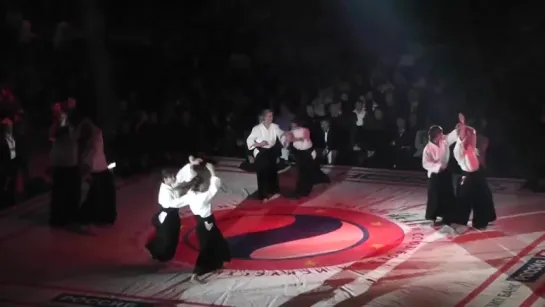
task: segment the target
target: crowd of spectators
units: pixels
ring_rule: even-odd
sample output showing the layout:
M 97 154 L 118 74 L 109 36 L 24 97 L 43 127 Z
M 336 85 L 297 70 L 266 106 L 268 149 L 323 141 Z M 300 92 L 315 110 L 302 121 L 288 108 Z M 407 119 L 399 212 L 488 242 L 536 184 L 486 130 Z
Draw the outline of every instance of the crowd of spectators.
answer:
M 311 136 L 324 164 L 337 164 L 408 170 L 417 170 L 421 168 L 422 151 L 427 142 L 427 129 L 431 123 L 443 125 L 446 130 L 452 129 L 456 119 L 458 107 L 454 101 L 449 101 L 449 89 L 439 76 L 430 77 L 414 74 L 412 69 L 397 61 L 391 67 L 381 61 L 373 70 L 334 79 L 322 86 L 300 89 L 277 84 L 268 87 L 252 82 L 248 87 L 238 85 L 221 89 L 218 95 L 208 94 L 218 92 L 217 88 L 209 88 L 199 79 L 194 79 L 195 95 L 185 95 L 168 103 L 160 109 L 144 110 L 137 94 L 133 93 L 120 104 L 123 114 L 116 141 L 117 153 L 127 158 L 123 160 L 140 168 L 154 161 L 173 158 L 177 152 L 199 151 L 209 155 L 232 156 L 251 158 L 245 147 L 245 139 L 250 130 L 258 121 L 257 116 L 261 110 L 266 108 L 274 110 L 276 123 L 284 130 L 290 130 L 290 121 L 297 117 L 311 130 Z M 471 123 L 480 132 L 479 147 L 484 165 L 487 151 L 486 118 L 477 118 Z M 289 154 L 285 154 L 279 149 L 279 162 L 289 162 Z
M 148 170 L 157 165 L 168 163 L 182 163 L 188 153 L 240 157 L 249 165 L 253 161 L 245 146 L 246 136 L 258 120 L 257 115 L 265 108 L 274 110 L 276 123 L 284 130 L 289 130 L 291 120 L 297 117 L 308 127 L 322 163 L 419 171 L 423 147 L 427 142 L 427 129 L 431 123 L 442 125 L 446 131 L 453 128 L 458 114 L 468 103 L 458 88 L 448 81 L 448 74 L 435 66 L 423 47 L 418 45 L 382 56 L 367 57 L 359 63 L 320 66 L 320 62 L 316 62 L 310 73 L 262 63 L 250 48 L 216 48 L 210 53 L 193 51 L 176 55 L 172 43 L 132 47 L 129 56 L 126 47 L 111 44 L 110 48 L 112 71 L 118 103 L 111 107 L 117 118 L 115 131 L 104 131 L 109 137 L 108 155 L 117 162 L 119 175 L 128 175 Z M 61 21 L 44 29 L 34 29 L 33 24 L 21 14 L 9 13 L 2 31 L 9 37 L 9 47 L 2 48 L 2 74 L 1 115 L 14 123 L 14 133 L 22 145 L 29 134 L 28 126 L 45 127 L 49 123 L 51 105 L 75 96 L 79 106 L 93 103 L 93 73 L 84 59 L 88 56 L 84 36 L 76 23 Z M 499 163 L 486 157 L 501 157 L 506 148 L 491 138 L 485 112 L 469 112 L 470 124 L 478 130 L 478 146 L 482 163 L 492 175 Z M 290 163 L 290 156 L 279 149 L 279 164 Z M 181 67 L 177 71 L 166 67 Z M 345 59 L 330 59 L 340 62 Z

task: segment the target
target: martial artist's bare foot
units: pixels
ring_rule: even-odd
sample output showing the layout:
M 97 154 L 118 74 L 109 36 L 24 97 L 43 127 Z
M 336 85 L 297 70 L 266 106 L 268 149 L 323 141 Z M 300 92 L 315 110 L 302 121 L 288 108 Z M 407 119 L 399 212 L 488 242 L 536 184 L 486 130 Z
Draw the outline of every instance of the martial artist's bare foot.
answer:
M 436 220 L 433 222 L 433 226 L 436 227 L 445 225 L 446 224 L 442 221 L 444 220 Z
M 207 282 L 204 279 L 196 274 L 192 274 L 190 280 L 191 282 L 200 284 L 204 284 Z
M 455 229 L 450 226 L 446 225 L 437 231 L 441 234 L 449 236 L 453 235 L 457 234 L 456 233 Z
M 452 224 L 452 228 L 455 230 L 457 234 L 462 234 L 468 231 L 468 227 L 464 225 L 456 224 Z

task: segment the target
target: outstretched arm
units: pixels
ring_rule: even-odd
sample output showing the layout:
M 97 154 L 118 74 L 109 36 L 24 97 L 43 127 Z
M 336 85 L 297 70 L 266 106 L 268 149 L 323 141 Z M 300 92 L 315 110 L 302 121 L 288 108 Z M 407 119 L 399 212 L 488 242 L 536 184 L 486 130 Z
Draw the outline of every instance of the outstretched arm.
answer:
M 189 194 L 187 194 L 183 196 L 178 198 L 174 197 L 172 192 L 162 185 L 159 191 L 159 194 L 158 201 L 161 206 L 165 208 L 180 208 L 189 205 Z
M 280 128 L 278 125 L 274 124 L 275 133 L 278 138 L 283 146 L 285 147 L 289 142 L 287 142 L 286 136 L 284 131 L 280 129 Z
M 464 129 L 465 125 L 465 116 L 461 113 L 459 113 L 458 116 L 459 122 L 456 126 L 455 129 L 448 134 L 446 139 L 449 146 L 455 143 L 458 139 L 459 135 L 458 133 L 459 129 Z

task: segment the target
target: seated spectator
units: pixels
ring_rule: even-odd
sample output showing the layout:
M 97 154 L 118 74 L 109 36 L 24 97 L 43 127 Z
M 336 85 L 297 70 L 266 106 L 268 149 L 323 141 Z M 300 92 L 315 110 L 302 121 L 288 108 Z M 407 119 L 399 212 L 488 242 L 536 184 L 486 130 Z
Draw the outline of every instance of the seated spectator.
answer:
M 353 152 L 353 156 L 357 165 L 363 165 L 367 157 L 367 150 L 370 144 L 366 144 L 367 140 L 367 137 L 365 125 L 369 118 L 367 118 L 367 114 L 364 103 L 365 99 L 364 97 L 360 97 L 360 99 L 354 103 L 354 110 L 349 114 L 351 139 L 350 141 Z
M 414 143 L 415 152 L 413 156 L 416 160 L 421 161 L 424 148 L 427 144 L 429 140 L 428 139 L 428 129 L 427 129 L 423 127 L 422 128 L 416 131 Z
M 316 142 L 316 136 L 319 132 L 320 128 L 320 118 L 315 114 L 314 109 L 312 105 L 307 105 L 306 107 L 306 111 L 305 115 L 302 116 L 303 126 L 310 130 L 311 135 L 311 139 L 314 145 Z
M 354 115 L 350 113 L 343 113 L 341 109 L 340 103 L 330 104 L 329 124 L 335 133 L 335 136 L 338 140 L 337 146 L 337 150 L 336 163 L 345 164 L 349 164 L 352 149 L 351 138 L 351 134 L 352 124 L 350 118 Z
M 383 109 L 385 114 L 385 120 L 388 127 L 392 127 L 392 128 L 396 126 L 396 121 L 400 114 L 398 113 L 400 113 L 397 108 L 396 102 L 395 100 L 394 91 L 390 90 L 389 90 L 384 93 L 384 105 Z
M 337 163 L 337 158 L 341 140 L 336 129 L 331 126 L 330 120 L 324 118 L 321 122 L 321 129 L 316 139 L 318 141 L 314 145 L 316 149 L 317 158 L 320 163 L 333 164 Z
M 412 89 L 408 91 L 407 96 L 407 100 L 408 104 L 406 105 L 405 110 L 406 117 L 404 118 L 408 118 L 411 114 L 415 114 L 417 119 L 422 119 L 426 118 L 426 108 L 423 102 L 421 101 L 420 96 L 417 90 L 413 89 Z
M 368 142 L 371 146 L 367 151 L 369 162 L 366 166 L 373 167 L 377 167 L 381 168 L 385 167 L 389 167 L 390 158 L 389 141 L 389 131 L 382 111 L 380 108 L 376 108 L 373 113 L 373 116 L 369 118 L 366 124 L 366 127 L 369 140 Z
M 408 130 L 405 120 L 401 118 L 398 118 L 397 123 L 397 129 L 393 134 L 391 143 L 392 147 L 392 151 L 393 157 L 392 158 L 393 167 L 397 169 L 412 169 L 412 158 L 414 154 L 414 144 L 415 134 Z

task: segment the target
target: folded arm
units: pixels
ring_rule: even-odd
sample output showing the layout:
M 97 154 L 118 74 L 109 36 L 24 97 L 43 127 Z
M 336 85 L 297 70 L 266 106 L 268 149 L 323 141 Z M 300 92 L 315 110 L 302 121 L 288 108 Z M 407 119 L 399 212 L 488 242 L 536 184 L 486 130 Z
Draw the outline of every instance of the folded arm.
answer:
M 427 170 L 428 172 L 437 173 L 441 170 L 442 166 L 442 164 L 440 160 L 439 161 L 439 157 L 441 157 L 441 153 L 439 148 L 435 149 L 429 148 L 431 147 L 426 147 L 424 150 L 422 158 L 422 164 L 423 168 Z

